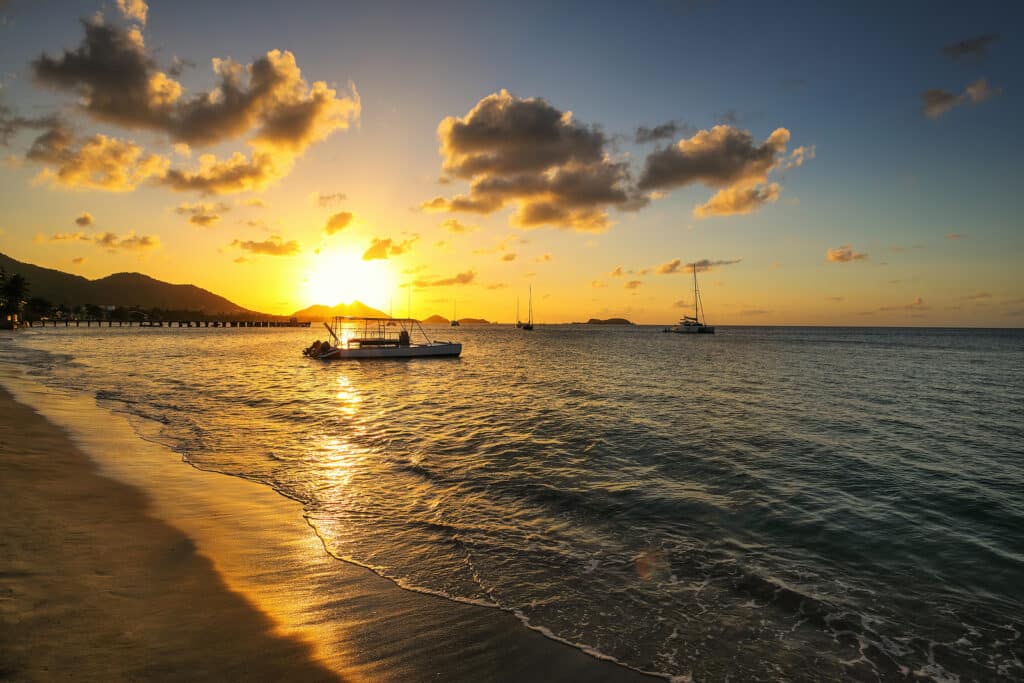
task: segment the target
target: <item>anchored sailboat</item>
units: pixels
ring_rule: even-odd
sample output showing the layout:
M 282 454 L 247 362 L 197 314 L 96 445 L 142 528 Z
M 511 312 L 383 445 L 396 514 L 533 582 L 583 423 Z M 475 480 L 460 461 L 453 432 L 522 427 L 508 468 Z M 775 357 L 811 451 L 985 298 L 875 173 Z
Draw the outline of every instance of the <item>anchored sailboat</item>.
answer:
M 457 318 L 457 302 L 453 302 L 453 317 L 450 324 L 452 327 L 456 327 L 461 326 Z
M 532 308 L 532 284 L 530 287 L 528 314 L 528 321 L 521 324 L 521 328 L 528 331 L 534 329 L 533 317 Z
M 702 316 L 703 308 L 697 282 L 697 264 L 692 265 L 694 280 L 694 316 L 684 316 L 675 327 L 665 329 L 664 332 L 681 333 L 694 333 L 713 334 L 715 330 L 714 326 L 706 325 L 706 317 Z

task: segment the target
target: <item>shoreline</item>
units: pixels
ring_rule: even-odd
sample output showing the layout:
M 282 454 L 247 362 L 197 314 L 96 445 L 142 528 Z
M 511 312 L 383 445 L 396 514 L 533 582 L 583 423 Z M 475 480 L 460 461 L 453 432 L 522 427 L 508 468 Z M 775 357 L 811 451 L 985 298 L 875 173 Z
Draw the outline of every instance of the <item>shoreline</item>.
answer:
M 0 661 L 17 663 L 23 670 L 0 670 L 0 675 L 36 680 L 56 677 L 53 658 L 111 668 L 92 676 L 77 667 L 70 671 L 89 679 L 118 679 L 141 675 L 148 679 L 252 677 L 224 666 L 257 666 L 261 676 L 289 680 L 418 680 L 433 677 L 449 680 L 521 680 L 653 681 L 664 678 L 641 673 L 547 636 L 504 611 L 407 590 L 365 568 L 330 556 L 302 514 L 302 505 L 259 483 L 187 466 L 175 453 L 138 435 L 125 415 L 99 407 L 91 396 L 59 392 L 5 372 L 0 377 L 1 430 L 0 463 L 4 470 L 1 534 L 12 540 L 21 528 L 24 545 L 10 548 L 8 564 L 27 568 L 0 573 L 0 595 L 15 595 L 0 604 Z M 196 649 L 175 638 L 114 648 L 92 640 L 70 641 L 62 631 L 68 625 L 37 623 L 40 609 L 26 597 L 40 565 L 49 563 L 67 574 L 69 580 L 57 593 L 65 606 L 91 599 L 101 622 L 123 623 L 132 619 L 122 614 L 111 620 L 105 611 L 117 607 L 146 614 L 153 627 L 200 641 Z M 59 534 L 32 552 L 27 541 L 56 516 L 60 525 L 75 523 L 90 541 L 86 546 L 121 572 L 133 572 L 142 592 L 109 606 L 105 596 L 85 589 L 77 582 L 92 579 L 81 565 L 59 561 L 67 555 Z M 68 477 L 80 491 L 74 500 L 58 505 L 37 493 L 32 506 L 23 500 L 38 484 Z M 206 573 L 201 580 L 167 582 L 165 559 L 168 544 Z M 196 623 L 196 605 L 210 606 L 207 618 Z M 46 657 L 45 646 L 56 641 L 65 646 Z M 120 558 L 124 545 L 140 554 Z M 204 671 L 203 663 L 222 666 L 223 671 Z

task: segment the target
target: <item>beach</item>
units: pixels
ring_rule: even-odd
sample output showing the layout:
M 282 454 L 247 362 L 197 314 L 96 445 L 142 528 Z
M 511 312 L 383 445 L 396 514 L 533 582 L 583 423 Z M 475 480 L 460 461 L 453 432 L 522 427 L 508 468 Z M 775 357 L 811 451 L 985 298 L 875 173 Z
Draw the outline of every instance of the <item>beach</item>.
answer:
M 0 679 L 19 681 L 74 679 L 83 680 L 577 680 L 604 681 L 653 680 L 545 637 L 505 612 L 407 591 L 365 569 L 331 558 L 302 517 L 300 505 L 258 484 L 187 467 L 165 449 L 136 437 L 125 418 L 93 405 L 91 397 L 62 396 L 21 381 L 15 387 L 19 400 L 44 409 L 49 420 L 0 388 L 0 553 Z M 69 435 L 72 423 L 92 426 Z M 103 447 L 107 457 L 93 458 Z

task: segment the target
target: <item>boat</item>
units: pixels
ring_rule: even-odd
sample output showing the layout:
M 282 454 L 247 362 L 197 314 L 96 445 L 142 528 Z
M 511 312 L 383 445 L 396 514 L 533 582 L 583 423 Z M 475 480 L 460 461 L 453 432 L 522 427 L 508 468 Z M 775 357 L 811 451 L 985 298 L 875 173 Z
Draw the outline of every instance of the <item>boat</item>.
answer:
M 302 352 L 305 356 L 324 361 L 354 359 L 459 357 L 463 344 L 447 341 L 430 340 L 419 321 L 411 318 L 399 319 L 375 317 L 338 316 L 333 318 L 330 324 L 323 323 L 334 342 L 316 342 Z M 393 325 L 399 329 L 389 329 Z
M 523 330 L 529 331 L 534 329 L 533 317 L 532 312 L 532 284 L 530 287 L 530 292 L 528 312 L 528 321 L 519 325 Z
M 453 302 L 453 317 L 450 323 L 451 327 L 456 327 L 461 326 L 457 318 L 457 303 Z
M 516 309 L 516 328 L 522 328 L 523 324 L 520 320 L 520 304 L 519 299 L 517 296 Z
M 714 334 L 716 328 L 706 324 L 706 316 L 702 321 L 701 316 L 703 309 L 697 282 L 697 267 L 693 264 L 694 286 L 694 316 L 684 315 L 677 325 L 671 328 L 667 328 L 662 331 L 666 332 L 688 334 Z

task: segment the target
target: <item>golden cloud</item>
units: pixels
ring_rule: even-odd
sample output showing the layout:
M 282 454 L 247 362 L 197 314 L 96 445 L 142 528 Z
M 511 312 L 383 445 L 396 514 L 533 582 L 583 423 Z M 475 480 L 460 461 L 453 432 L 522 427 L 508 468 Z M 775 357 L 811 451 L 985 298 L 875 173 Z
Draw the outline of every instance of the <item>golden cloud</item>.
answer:
M 826 251 L 826 259 L 829 262 L 844 263 L 860 260 L 866 260 L 869 256 L 865 253 L 861 253 L 854 251 L 851 245 L 846 244 L 836 248 L 831 248 Z
M 324 229 L 327 234 L 331 235 L 342 230 L 349 225 L 353 217 L 352 212 L 340 212 L 332 215 L 328 219 Z

